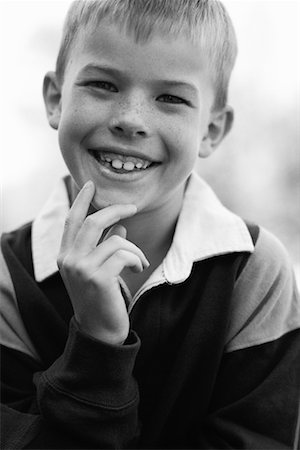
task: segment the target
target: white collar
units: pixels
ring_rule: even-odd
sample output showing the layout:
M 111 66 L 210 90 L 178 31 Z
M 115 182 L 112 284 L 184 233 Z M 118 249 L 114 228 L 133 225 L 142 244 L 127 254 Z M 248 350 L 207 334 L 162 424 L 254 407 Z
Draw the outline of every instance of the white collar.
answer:
M 162 272 L 167 282 L 172 283 L 179 283 L 183 281 L 189 276 L 194 262 L 206 259 L 215 256 L 235 252 L 253 252 L 254 248 L 251 237 L 245 224 L 242 219 L 225 208 L 205 181 L 193 172 L 189 179 L 185 194 L 182 208 L 177 224 L 172 244 L 162 263 Z M 59 251 L 64 225 L 70 206 L 68 193 L 64 180 L 62 179 L 41 211 L 33 222 L 32 229 L 32 248 L 34 272 L 36 281 L 40 282 L 58 271 L 56 262 Z

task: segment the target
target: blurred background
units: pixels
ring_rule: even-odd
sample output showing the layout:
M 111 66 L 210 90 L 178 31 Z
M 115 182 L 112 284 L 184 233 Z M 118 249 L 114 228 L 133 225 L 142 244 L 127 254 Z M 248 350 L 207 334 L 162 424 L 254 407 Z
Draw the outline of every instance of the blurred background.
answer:
M 235 124 L 231 133 L 211 158 L 199 161 L 199 171 L 205 179 L 209 181 L 225 205 L 245 219 L 259 223 L 274 233 L 285 245 L 293 261 L 298 280 L 300 280 L 300 111 L 299 99 L 300 61 L 300 3 L 295 0 L 224 0 L 233 21 L 239 42 L 239 57 L 232 77 L 229 103 L 235 108 Z M 1 100 L 1 162 L 1 231 L 10 230 L 32 219 L 48 197 L 57 180 L 66 170 L 58 149 L 56 132 L 50 128 L 47 122 L 42 97 L 42 80 L 46 71 L 54 69 L 60 39 L 63 20 L 70 1 L 31 0 L 0 0 Z

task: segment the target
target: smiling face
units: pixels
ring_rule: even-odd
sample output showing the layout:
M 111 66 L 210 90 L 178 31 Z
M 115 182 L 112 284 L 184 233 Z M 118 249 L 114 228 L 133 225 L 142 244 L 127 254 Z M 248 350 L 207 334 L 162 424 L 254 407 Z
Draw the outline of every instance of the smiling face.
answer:
M 115 25 L 102 23 L 97 29 L 80 33 L 72 50 L 65 73 L 63 85 L 59 87 L 54 75 L 48 75 L 45 91 L 46 103 L 50 125 L 58 129 L 60 147 L 66 164 L 79 189 L 88 180 L 92 180 L 97 188 L 93 204 L 98 209 L 116 203 L 135 203 L 141 212 L 163 207 L 166 203 L 178 200 L 182 195 L 185 182 L 193 169 L 198 156 L 206 156 L 213 149 L 209 142 L 212 116 L 211 109 L 214 98 L 205 58 L 201 56 L 201 49 L 182 36 L 176 37 L 158 35 L 145 43 L 137 43 L 133 37 Z

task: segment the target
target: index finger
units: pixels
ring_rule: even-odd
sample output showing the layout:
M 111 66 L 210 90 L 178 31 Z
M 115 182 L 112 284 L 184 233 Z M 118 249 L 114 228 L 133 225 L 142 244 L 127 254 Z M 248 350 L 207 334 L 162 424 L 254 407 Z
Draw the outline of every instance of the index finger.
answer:
M 102 236 L 104 230 L 118 223 L 120 220 L 128 218 L 136 213 L 137 211 L 136 205 L 132 204 L 114 204 L 97 211 L 86 218 L 79 231 L 74 242 L 74 248 L 78 253 L 83 255 L 88 253 L 94 249 L 97 245 Z
M 95 191 L 95 187 L 93 181 L 88 181 L 82 188 L 78 194 L 70 210 L 66 220 L 63 234 L 61 243 L 61 247 L 60 252 L 64 252 L 68 248 L 69 248 L 74 241 L 88 213 L 90 205 L 94 195 Z

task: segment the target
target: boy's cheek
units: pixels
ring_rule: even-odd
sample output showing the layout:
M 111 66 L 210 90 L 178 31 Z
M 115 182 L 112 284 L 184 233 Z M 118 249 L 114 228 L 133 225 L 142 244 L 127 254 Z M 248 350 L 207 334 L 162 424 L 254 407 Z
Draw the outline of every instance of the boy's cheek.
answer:
M 103 131 L 107 126 L 109 114 L 104 107 L 95 108 L 95 106 L 89 102 L 78 103 L 77 101 L 63 107 L 59 127 L 60 133 L 72 140 L 75 141 L 79 139 L 81 142 L 99 134 L 102 135 Z
M 75 108 L 72 110 L 62 112 L 61 116 L 58 130 L 59 136 L 59 141 L 60 145 L 66 142 L 72 142 L 78 145 L 82 140 L 84 135 L 87 131 L 86 130 L 88 122 L 86 120 L 86 115 L 82 114 L 78 114 L 78 110 Z

